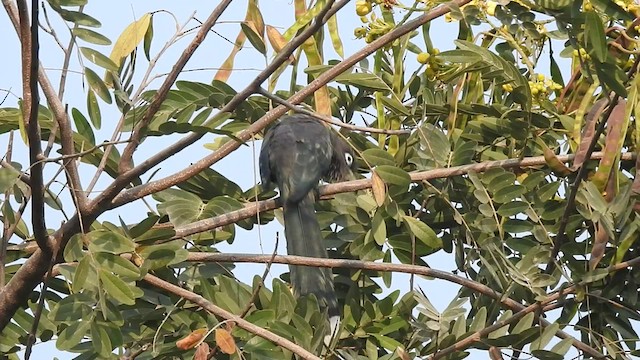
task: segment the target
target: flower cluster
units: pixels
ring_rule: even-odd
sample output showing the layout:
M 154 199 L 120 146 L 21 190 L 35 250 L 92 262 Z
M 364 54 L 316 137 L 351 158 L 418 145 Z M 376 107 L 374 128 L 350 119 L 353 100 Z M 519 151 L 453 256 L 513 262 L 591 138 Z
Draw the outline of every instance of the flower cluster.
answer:
M 366 43 L 370 43 L 393 29 L 395 25 L 386 23 L 383 18 L 378 18 L 375 13 L 371 13 L 370 18 L 363 16 L 361 17 L 361 21 L 367 25 L 362 27 L 357 27 L 354 31 L 354 36 L 357 38 L 364 38 Z
M 534 81 L 529 81 L 529 86 L 531 90 L 531 94 L 534 96 L 543 97 L 547 97 L 551 92 L 562 89 L 562 85 L 555 82 L 550 78 L 546 78 L 544 74 L 538 74 L 534 76 Z

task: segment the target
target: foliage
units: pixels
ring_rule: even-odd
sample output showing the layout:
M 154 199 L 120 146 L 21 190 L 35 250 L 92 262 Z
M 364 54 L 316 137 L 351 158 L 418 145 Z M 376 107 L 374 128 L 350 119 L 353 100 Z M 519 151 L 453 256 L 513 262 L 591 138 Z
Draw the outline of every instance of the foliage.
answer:
M 33 334 L 40 342 L 55 341 L 57 348 L 77 354 L 77 358 L 206 358 L 211 351 L 216 358 L 289 359 L 293 350 L 276 345 L 257 333 L 149 281 L 151 275 L 201 296 L 207 302 L 317 354 L 352 359 L 464 358 L 473 351 L 526 353 L 540 359 L 563 359 L 573 345 L 587 358 L 604 354 L 622 360 L 637 354 L 638 282 L 636 241 L 640 227 L 635 196 L 640 190 L 632 154 L 637 151 L 639 102 L 637 4 L 623 0 L 472 2 L 417 1 L 408 6 L 392 0 L 361 0 L 322 17 L 329 1 L 292 1 L 297 20 L 284 32 L 270 25 L 257 0 L 248 0 L 246 18 L 237 25 L 237 37 L 218 73 L 209 80 L 170 79 L 155 89 L 151 79 L 157 59 L 167 55 L 155 45 L 180 39 L 211 35 L 203 22 L 201 35 L 179 27 L 173 39 L 157 39 L 153 29 L 168 25 L 158 12 L 143 14 L 114 40 L 100 33 L 100 14 L 84 13 L 85 0 L 50 0 L 44 4 L 50 17 L 60 17 L 70 29 L 71 53 L 81 56 L 87 99 L 72 99 L 69 112 L 56 112 L 55 97 L 37 108 L 41 139 L 51 144 L 43 155 L 47 167 L 69 174 L 82 163 L 111 184 L 94 196 L 89 196 L 95 184 L 92 171 L 82 171 L 82 189 L 68 175 L 63 191 L 69 190 L 73 200 L 55 189 L 56 173 L 44 183 L 45 218 L 61 215 L 65 220 L 59 228 L 50 223 L 49 236 L 60 250 L 44 290 L 22 279 L 29 273 L 40 282 L 50 263 L 36 247 L 30 202 L 32 189 L 30 164 L 12 161 L 11 149 L 5 154 L 0 171 L 3 241 L 0 256 L 0 303 L 14 295 L 17 287 L 29 287 L 18 308 L 0 307 L 0 351 L 12 358 L 26 346 L 37 314 L 41 313 Z M 430 281 L 399 287 L 395 272 L 342 267 L 333 268 L 342 310 L 342 329 L 330 349 L 324 349 L 325 315 L 313 297 L 296 299 L 288 288 L 287 274 L 266 284 L 258 273 L 249 285 L 233 277 L 234 264 L 196 257 L 218 254 L 219 244 L 236 242 L 237 227 L 253 231 L 281 215 L 268 200 L 276 193 L 243 188 L 211 166 L 250 139 L 259 138 L 271 121 L 284 112 L 265 91 L 345 123 L 385 130 L 370 134 L 340 129 L 359 155 L 360 177 L 371 179 L 356 192 L 336 184 L 333 198 L 317 203 L 317 211 L 331 258 L 411 265 L 406 272 L 426 271 L 434 254 L 448 258 L 451 265 L 428 274 L 463 285 L 447 308 L 439 311 L 430 301 L 439 294 Z M 163 179 L 143 182 L 141 176 L 204 136 L 211 154 Z M 0 106 L 0 133 L 17 147 L 27 143 L 23 101 Z M 262 56 L 272 65 L 256 78 L 261 83 L 236 90 L 227 82 L 241 56 Z M 146 219 L 134 224 L 124 215 L 117 224 L 97 219 L 101 214 L 144 199 L 152 194 Z M 117 111 L 122 121 L 111 125 L 115 137 L 104 145 L 96 141 L 105 109 Z M 162 150 L 127 167 L 136 141 L 162 143 Z M 440 51 L 433 43 L 443 30 L 457 30 L 456 40 Z M 343 42 L 355 36 L 361 49 L 350 55 Z M 341 73 L 335 69 L 351 59 L 359 64 Z M 250 211 L 255 200 L 269 209 L 258 214 Z M 304 39 L 304 30 L 319 25 L 321 30 Z M 362 23 L 346 29 L 348 16 Z M 52 148 L 64 156 L 52 157 Z M 108 54 L 100 46 L 112 46 Z

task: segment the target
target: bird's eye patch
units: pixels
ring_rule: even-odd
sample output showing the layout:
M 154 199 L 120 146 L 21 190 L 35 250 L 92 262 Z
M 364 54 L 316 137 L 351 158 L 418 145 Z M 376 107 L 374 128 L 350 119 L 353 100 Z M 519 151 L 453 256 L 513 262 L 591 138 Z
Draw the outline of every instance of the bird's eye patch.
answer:
M 350 153 L 346 153 L 344 154 L 345 158 L 345 161 L 347 165 L 347 166 L 351 166 L 353 162 L 353 157 Z

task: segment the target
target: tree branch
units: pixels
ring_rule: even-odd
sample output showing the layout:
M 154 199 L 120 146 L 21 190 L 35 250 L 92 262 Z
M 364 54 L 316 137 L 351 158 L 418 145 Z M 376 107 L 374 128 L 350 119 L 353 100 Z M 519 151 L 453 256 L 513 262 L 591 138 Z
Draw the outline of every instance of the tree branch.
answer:
M 31 191 L 32 201 L 32 222 L 34 237 L 39 247 L 46 253 L 50 255 L 52 250 L 48 242 L 48 237 L 45 219 L 45 204 L 44 200 L 45 194 L 43 172 L 43 165 L 40 161 L 43 157 L 41 143 L 40 128 L 38 122 L 39 92 L 37 76 L 39 60 L 38 23 L 38 17 L 37 2 L 35 8 L 32 8 L 31 22 L 26 0 L 18 0 L 17 4 L 20 23 L 20 34 L 22 58 L 23 98 L 23 119 L 26 123 L 26 128 L 29 145 Z
M 207 311 L 221 318 L 235 322 L 237 326 L 245 330 L 272 342 L 277 345 L 290 351 L 304 359 L 320 360 L 320 358 L 314 355 L 298 345 L 261 327 L 253 324 L 244 319 L 225 310 L 215 305 L 201 296 L 195 293 L 170 283 L 150 274 L 146 274 L 143 279 L 148 283 L 154 286 L 172 293 L 192 302 L 200 306 Z
M 186 261 L 209 262 L 254 263 L 273 263 L 317 267 L 340 268 L 405 273 L 432 277 L 448 281 L 470 289 L 498 301 L 510 309 L 520 312 L 527 310 L 522 316 L 531 311 L 537 310 L 565 295 L 575 291 L 575 286 L 570 286 L 550 296 L 542 302 L 531 305 L 527 307 L 481 283 L 458 276 L 445 271 L 417 265 L 384 263 L 344 259 L 331 259 L 295 256 L 280 256 L 249 254 L 204 253 L 190 252 Z M 559 330 L 555 335 L 563 339 L 572 338 L 573 346 L 592 356 L 599 358 L 604 357 L 601 353 L 563 331 Z M 629 262 L 610 267 L 609 271 L 611 272 L 640 263 L 640 257 Z M 540 317 L 541 325 L 545 327 L 551 324 Z M 489 331 L 490 332 L 496 330 L 505 324 Z M 476 340 L 472 340 L 467 346 Z
M 509 169 L 545 165 L 546 161 L 544 156 L 538 156 L 519 159 L 514 159 L 491 161 L 480 163 L 410 173 L 411 181 L 417 182 L 461 175 L 471 172 L 482 172 L 496 168 Z M 242 209 L 177 227 L 174 238 L 179 238 L 207 231 L 245 219 L 252 217 L 261 212 L 272 210 L 279 206 L 274 199 L 249 203 Z M 325 185 L 319 188 L 319 194 L 325 198 L 339 193 L 352 192 L 372 187 L 370 178 Z M 621 160 L 630 160 L 636 157 L 635 153 L 625 152 L 620 155 Z M 576 155 L 561 155 L 556 158 L 562 162 L 571 161 Z M 590 159 L 597 160 L 604 156 L 604 152 L 595 152 L 591 154 Z
M 119 173 L 124 174 L 133 168 L 133 154 L 139 145 L 141 140 L 148 125 L 160 108 L 168 93 L 183 69 L 194 53 L 204 40 L 212 28 L 231 2 L 231 0 L 223 0 L 211 13 L 189 45 L 184 50 L 169 74 L 156 93 L 142 118 L 135 127 L 131 135 L 129 142 L 123 151 L 119 164 Z
M 321 121 L 354 131 L 374 134 L 401 135 L 409 135 L 412 130 L 395 130 L 383 129 L 368 127 L 363 127 L 336 120 L 328 116 L 322 115 L 290 103 L 274 94 L 273 94 L 262 88 L 257 91 L 262 95 L 275 102 L 286 107 L 292 111 L 310 116 Z
M 48 105 L 55 118 L 60 130 L 62 153 L 64 155 L 70 155 L 74 152 L 73 132 L 64 106 L 58 97 L 50 82 L 42 65 L 38 63 L 38 80 L 47 100 Z M 77 167 L 73 160 L 69 160 L 63 163 L 65 167 L 65 173 L 70 186 L 71 191 L 76 193 L 79 196 L 72 195 L 72 199 L 77 200 L 76 206 L 80 212 L 84 211 L 86 202 L 86 198 L 83 194 Z M 18 35 L 20 36 L 20 25 L 18 11 L 14 3 L 10 1 L 2 1 L 4 7 Z

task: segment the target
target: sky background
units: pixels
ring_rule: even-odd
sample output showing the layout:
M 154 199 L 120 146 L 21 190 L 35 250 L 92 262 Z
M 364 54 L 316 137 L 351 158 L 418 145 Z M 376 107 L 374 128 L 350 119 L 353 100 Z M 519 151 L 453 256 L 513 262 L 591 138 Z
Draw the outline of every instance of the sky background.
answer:
M 146 0 L 128 1 L 117 0 L 113 1 L 90 1 L 84 11 L 102 22 L 102 27 L 96 30 L 109 38 L 114 42 L 126 26 L 148 12 L 163 10 L 171 13 L 180 24 L 184 24 L 193 15 L 202 22 L 207 18 L 218 2 L 192 0 L 188 1 Z M 184 70 L 201 69 L 196 71 L 184 71 L 179 79 L 209 83 L 215 74 L 216 69 L 228 55 L 240 28 L 239 23 L 245 16 L 247 1 L 235 0 L 229 7 L 211 33 L 189 61 Z M 15 106 L 21 93 L 19 41 L 5 12 L 0 18 L 0 32 L 5 53 L 3 60 L 3 73 L 0 79 L 0 98 L 8 89 L 12 92 L 2 106 Z M 245 145 L 212 167 L 246 190 L 254 185 L 259 177 L 256 161 L 260 143 Z M 275 221 L 268 225 L 259 227 L 249 232 L 237 227 L 237 234 L 233 245 L 219 244 L 218 249 L 223 252 L 273 253 L 277 231 L 282 234 L 282 227 Z M 271 60 L 271 51 L 266 58 L 247 43 L 236 57 L 235 69 L 228 83 L 239 92 Z M 265 24 L 273 26 L 284 32 L 294 21 L 293 3 L 288 0 L 263 0 L 260 5 Z M 202 144 L 212 141 L 214 135 L 207 135 L 204 139 L 166 161 L 159 167 L 156 179 L 176 172 L 210 153 Z M 338 21 L 346 57 L 355 52 L 365 44 L 363 40 L 353 38 L 353 29 L 362 25 L 355 13 L 355 0 L 338 13 Z M 74 54 L 65 94 L 64 102 L 86 114 L 86 94 L 78 55 Z M 61 50 L 49 35 L 41 31 L 41 60 L 54 87 L 58 87 L 63 55 Z M 455 295 L 459 287 L 440 280 L 418 280 L 418 284 L 438 310 L 443 311 Z M 175 19 L 166 12 L 158 12 L 153 17 L 154 35 L 151 51 L 152 57 L 176 31 Z M 147 208 L 139 201 L 103 214 L 98 220 L 119 223 L 118 217 L 133 225 L 146 217 Z M 441 20 L 433 24 L 431 34 L 435 46 L 441 50 L 451 49 L 457 30 L 457 24 L 446 24 Z M 99 100 L 102 113 L 102 128 L 95 133 L 97 143 L 110 139 L 114 128 L 120 117 L 115 105 L 107 105 Z M 195 35 L 195 31 L 173 45 L 159 61 L 153 74 L 168 73 L 182 51 Z M 32 359 L 72 359 L 75 354 L 57 352 L 54 341 L 35 346 Z M 138 163 L 179 136 L 168 138 L 150 138 L 141 145 L 134 159 Z M 425 259 L 432 267 L 447 271 L 456 269 L 452 256 L 439 252 Z M 237 264 L 234 274 L 243 281 L 248 283 L 254 275 L 264 272 L 264 265 Z M 49 18 L 66 46 L 69 37 L 67 27 L 53 11 L 49 11 Z M 408 291 L 409 276 L 394 273 L 392 287 L 386 291 L 400 289 L 404 292 Z M 28 153 L 17 137 L 13 160 L 27 165 Z M 64 218 L 47 208 L 47 223 L 50 228 L 57 227 Z M 93 166 L 81 165 L 80 169 L 85 187 L 93 175 Z M 141 50 L 138 56 L 137 80 L 141 77 L 148 64 Z M 285 265 L 274 265 L 267 283 L 287 269 Z M 328 41 L 324 60 L 339 59 Z M 112 47 L 80 43 L 108 55 Z M 47 181 L 58 168 L 50 163 L 44 171 Z M 96 187 L 96 191 L 103 189 L 111 179 L 104 175 Z M 7 135 L 0 135 L 0 152 L 6 152 Z M 288 88 L 288 79 L 286 74 L 280 81 L 278 88 Z M 287 253 L 284 241 L 280 241 L 277 251 L 281 255 Z M 104 71 L 85 60 L 83 61 L 101 75 Z M 151 84 L 150 89 L 157 89 L 164 77 Z M 61 195 L 64 202 L 70 205 L 66 189 Z M 484 355 L 474 353 L 468 359 L 483 359 Z M 192 20 L 186 25 L 187 30 L 199 24 Z M 60 176 L 57 188 L 61 190 L 64 176 Z M 416 43 L 424 49 L 424 44 L 416 38 Z M 153 170 L 142 176 L 144 182 Z M 407 62 L 415 62 L 414 58 L 407 58 Z M 304 83 L 301 73 L 299 83 Z

